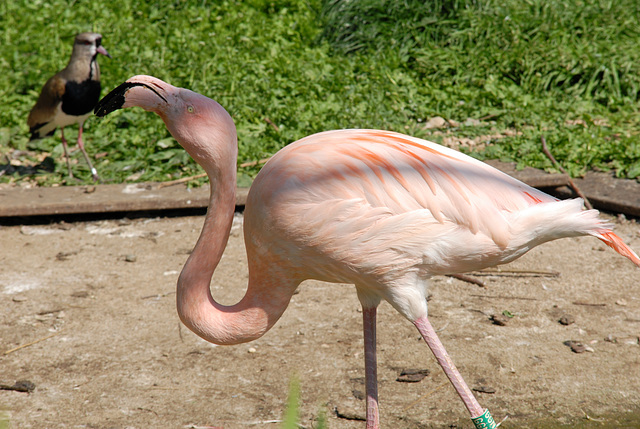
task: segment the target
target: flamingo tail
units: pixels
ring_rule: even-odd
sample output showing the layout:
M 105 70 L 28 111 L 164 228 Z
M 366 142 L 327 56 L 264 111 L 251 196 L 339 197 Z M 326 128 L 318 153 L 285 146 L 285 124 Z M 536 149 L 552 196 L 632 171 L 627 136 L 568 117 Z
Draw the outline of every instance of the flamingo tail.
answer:
M 614 233 L 610 231 L 604 230 L 599 230 L 592 233 L 591 234 L 599 239 L 614 250 L 621 255 L 626 257 L 630 260 L 636 265 L 640 267 L 640 259 L 636 253 L 628 246 L 624 243 L 622 239 Z

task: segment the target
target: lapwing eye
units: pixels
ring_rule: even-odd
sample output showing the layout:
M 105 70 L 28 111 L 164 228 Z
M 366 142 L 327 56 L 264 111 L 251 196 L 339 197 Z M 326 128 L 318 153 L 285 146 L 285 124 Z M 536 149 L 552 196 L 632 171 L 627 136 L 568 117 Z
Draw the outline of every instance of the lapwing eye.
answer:
M 193 106 L 189 105 L 188 107 L 187 105 L 187 110 L 189 113 L 193 113 L 195 112 L 195 108 Z

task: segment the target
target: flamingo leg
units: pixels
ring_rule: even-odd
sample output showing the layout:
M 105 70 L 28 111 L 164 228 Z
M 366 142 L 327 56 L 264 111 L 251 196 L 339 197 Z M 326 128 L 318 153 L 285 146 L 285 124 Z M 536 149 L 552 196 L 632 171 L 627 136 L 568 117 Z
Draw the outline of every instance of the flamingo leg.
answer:
M 79 130 L 78 134 L 77 143 L 90 169 L 94 181 L 98 181 L 99 177 L 96 170 L 93 166 L 84 147 L 84 144 L 82 139 L 83 127 L 83 121 L 79 125 Z
M 482 416 L 485 411 L 481 407 L 450 358 L 434 329 L 426 317 L 422 317 L 413 322 L 435 356 L 438 362 L 451 382 L 471 415 L 472 419 Z
M 67 141 L 64 136 L 64 127 L 61 127 L 61 139 L 64 151 L 68 170 L 68 174 L 70 178 L 74 178 L 74 177 L 71 170 L 69 154 Z
M 363 308 L 363 320 L 365 364 L 365 379 L 367 400 L 366 421 L 366 429 L 379 429 L 379 414 L 377 384 L 377 369 L 376 346 L 376 323 L 377 307 L 370 308 Z

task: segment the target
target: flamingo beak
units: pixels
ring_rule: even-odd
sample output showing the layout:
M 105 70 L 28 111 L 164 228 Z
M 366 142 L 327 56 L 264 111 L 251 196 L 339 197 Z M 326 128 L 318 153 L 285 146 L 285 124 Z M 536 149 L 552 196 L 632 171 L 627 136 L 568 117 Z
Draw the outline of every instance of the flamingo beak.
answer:
M 166 103 L 167 101 L 155 88 L 145 83 L 127 81 L 115 88 L 98 102 L 94 110 L 96 116 L 103 117 L 116 110 L 123 108 L 126 101 L 126 94 L 131 88 L 140 87 L 145 87 L 153 92 Z

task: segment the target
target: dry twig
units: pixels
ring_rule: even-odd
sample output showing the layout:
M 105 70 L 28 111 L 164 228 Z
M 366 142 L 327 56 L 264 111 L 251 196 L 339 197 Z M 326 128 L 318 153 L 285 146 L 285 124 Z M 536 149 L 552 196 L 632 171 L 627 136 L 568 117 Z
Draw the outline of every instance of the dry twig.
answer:
M 3 355 L 7 355 L 20 349 L 25 348 L 43 341 L 53 337 L 61 333 L 63 331 L 62 330 L 48 336 L 38 339 L 26 344 L 21 345 L 12 349 L 3 352 Z
M 163 182 L 157 185 L 157 188 L 162 188 L 171 186 L 191 181 L 200 178 L 208 176 L 205 172 L 200 174 L 171 181 Z
M 560 273 L 556 271 L 525 270 L 521 270 L 511 269 L 507 270 L 501 269 L 484 269 L 484 270 L 472 272 L 471 274 L 477 276 L 498 276 L 521 277 L 559 277 Z
M 590 303 L 578 301 L 575 301 L 571 304 L 584 306 L 599 307 L 605 307 L 606 305 L 606 303 Z
M 182 178 L 170 181 L 160 183 L 155 187 L 159 189 L 180 184 L 184 183 L 201 178 L 206 177 L 208 173 L 201 173 L 196 175 Z M 239 167 L 243 168 L 250 167 L 266 163 L 271 157 L 254 161 L 246 162 L 239 165 Z
M 597 419 L 590 416 L 583 410 L 581 410 L 585 416 L 584 418 L 589 421 L 599 422 L 603 422 L 606 420 L 602 419 Z
M 257 165 L 266 163 L 271 157 L 263 159 L 256 161 L 252 161 L 243 163 L 238 166 L 242 168 L 257 166 L 255 165 Z
M 468 275 L 462 274 L 451 274 L 446 276 L 450 277 L 455 278 L 462 281 L 477 285 L 484 288 L 486 286 L 484 282 L 478 279 L 476 279 Z
M 538 301 L 538 299 L 537 298 L 527 297 L 507 296 L 503 295 L 483 295 L 473 294 L 470 296 L 476 297 L 492 299 L 506 299 L 519 300 Z
M 576 193 L 579 197 L 583 199 L 586 209 L 593 209 L 593 207 L 588 199 L 577 186 L 573 181 L 566 171 L 558 162 L 553 156 L 547 146 L 545 137 L 543 135 L 541 138 L 542 145 L 542 149 L 545 154 L 552 162 L 563 174 L 567 174 L 569 185 Z
M 481 287 L 486 287 L 486 284 L 481 280 L 475 278 L 472 276 L 496 276 L 519 277 L 558 277 L 561 273 L 554 271 L 521 270 L 484 269 L 486 270 L 475 271 L 465 274 L 451 274 L 446 277 L 451 277 L 463 281 L 477 285 Z
M 280 131 L 278 126 L 272 121 L 267 117 L 264 118 L 264 119 L 266 123 L 270 125 L 276 132 L 278 132 Z

